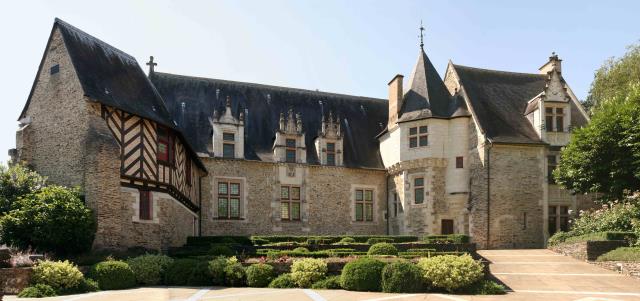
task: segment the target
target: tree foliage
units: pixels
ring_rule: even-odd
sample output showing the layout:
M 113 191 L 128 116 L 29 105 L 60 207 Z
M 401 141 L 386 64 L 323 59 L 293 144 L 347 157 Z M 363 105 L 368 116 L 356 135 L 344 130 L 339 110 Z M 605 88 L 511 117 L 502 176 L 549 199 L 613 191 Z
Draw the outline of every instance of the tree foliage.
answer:
M 46 178 L 41 176 L 37 172 L 32 171 L 20 164 L 16 164 L 9 167 L 0 164 L 0 215 L 2 215 L 10 210 L 13 203 L 20 197 L 37 191 L 45 186 Z
M 626 96 L 629 92 L 633 84 L 640 83 L 640 44 L 629 46 L 625 55 L 619 58 L 611 58 L 604 63 L 596 72 L 585 105 L 587 107 L 591 107 L 593 112 L 597 111 L 598 107 L 606 100 Z

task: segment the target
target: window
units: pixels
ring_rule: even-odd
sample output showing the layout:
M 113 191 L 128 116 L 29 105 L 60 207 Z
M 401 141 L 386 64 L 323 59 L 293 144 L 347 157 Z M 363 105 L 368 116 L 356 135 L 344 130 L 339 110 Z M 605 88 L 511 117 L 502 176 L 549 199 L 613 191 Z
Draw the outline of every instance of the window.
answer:
M 235 158 L 235 134 L 233 133 L 223 133 L 223 158 Z
M 301 218 L 301 200 L 300 187 L 296 186 L 281 186 L 281 220 L 288 220 L 299 221 Z
M 241 183 L 227 180 L 219 180 L 218 183 L 218 218 L 223 219 L 240 219 L 240 184 Z
M 426 146 L 428 145 L 428 127 L 426 126 L 421 126 L 419 127 L 414 127 L 409 129 L 409 147 L 411 148 Z
M 286 162 L 293 163 L 297 162 L 296 161 L 296 140 L 294 139 L 286 139 Z
M 398 213 L 399 206 L 398 201 L 398 194 L 395 192 L 394 191 L 392 198 L 393 196 L 392 202 L 393 200 L 393 209 L 394 217 L 397 217 Z
M 557 160 L 555 155 L 549 155 L 548 157 L 547 155 L 547 160 L 548 166 L 547 171 L 548 183 L 551 184 L 555 184 L 555 180 L 553 176 L 553 172 L 555 169 L 557 165 Z
M 414 203 L 417 204 L 422 204 L 424 201 L 425 192 L 424 191 L 424 178 L 420 177 L 414 179 Z
M 356 192 L 355 205 L 356 221 L 373 221 L 373 190 L 358 189 L 354 192 Z
M 545 127 L 548 132 L 554 131 L 559 132 L 564 132 L 564 108 L 560 108 L 546 107 L 545 110 Z
M 527 228 L 527 213 L 525 212 L 523 212 L 523 217 L 522 230 L 526 230 Z
M 456 156 L 456 168 L 459 169 L 463 168 L 464 166 L 463 162 L 463 158 L 462 156 L 458 156 L 457 158 Z
M 169 164 L 173 164 L 173 157 L 174 159 L 173 150 L 173 138 L 171 134 L 168 129 L 164 127 L 158 126 L 157 131 L 158 140 L 157 155 L 157 160 L 162 163 Z
M 57 65 L 53 65 L 50 69 L 50 75 L 53 75 L 59 73 L 60 67 L 59 69 L 59 64 L 55 64 Z
M 454 221 L 451 219 L 442 219 L 441 222 L 441 234 L 444 235 L 454 234 Z
M 330 166 L 335 166 L 335 143 L 327 143 L 326 152 L 327 160 L 326 164 Z
M 549 235 L 553 235 L 555 233 L 559 230 L 565 232 L 569 230 L 569 206 L 549 206 L 548 219 L 548 225 Z
M 139 203 L 139 219 L 142 220 L 152 220 L 153 218 L 153 205 L 151 192 L 147 190 L 140 190 Z

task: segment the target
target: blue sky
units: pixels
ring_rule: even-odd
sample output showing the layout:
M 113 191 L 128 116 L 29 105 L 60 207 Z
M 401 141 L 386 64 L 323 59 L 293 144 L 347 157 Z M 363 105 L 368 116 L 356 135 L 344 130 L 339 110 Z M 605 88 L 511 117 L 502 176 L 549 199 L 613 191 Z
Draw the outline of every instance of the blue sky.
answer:
M 58 17 L 134 56 L 143 64 L 153 54 L 158 62 L 157 71 L 310 89 L 383 98 L 387 96 L 387 82 L 397 73 L 408 75 L 416 61 L 419 47 L 418 30 L 421 19 L 427 29 L 425 35 L 425 49 L 442 77 L 449 60 L 461 65 L 520 72 L 536 72 L 554 50 L 563 60 L 563 75 L 579 98 L 585 99 L 595 71 L 607 58 L 624 54 L 626 46 L 638 42 L 640 34 L 637 18 L 640 1 L 357 1 L 165 1 L 85 1 L 13 1 L 3 4 L 4 15 L 0 20 L 0 30 L 4 43 L 0 50 L 4 72 L 0 72 L 2 95 L 0 117 L 0 150 L 6 159 L 6 150 L 15 146 L 16 120 L 26 100 L 51 29 L 54 17 Z

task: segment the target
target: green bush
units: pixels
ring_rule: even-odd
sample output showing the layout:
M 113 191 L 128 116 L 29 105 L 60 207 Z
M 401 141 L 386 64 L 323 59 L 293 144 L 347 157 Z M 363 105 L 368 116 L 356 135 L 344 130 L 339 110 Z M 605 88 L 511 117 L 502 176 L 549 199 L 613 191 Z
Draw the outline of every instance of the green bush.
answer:
M 418 267 L 422 270 L 422 274 L 426 284 L 452 292 L 470 285 L 484 278 L 483 265 L 473 259 L 470 255 L 466 254 L 461 256 L 451 255 L 445 255 L 426 258 L 421 258 L 418 263 Z
M 84 278 L 83 275 L 75 265 L 67 260 L 63 261 L 54 261 L 44 260 L 46 261 L 41 261 L 33 268 L 33 272 L 31 280 L 32 284 L 45 284 L 57 291 L 74 288 L 78 286 Z
M 235 255 L 235 253 L 229 246 L 222 244 L 213 244 L 209 250 L 209 254 L 215 256 L 223 256 L 230 257 Z
M 136 285 L 136 281 L 134 273 L 127 263 L 123 261 L 113 260 L 101 262 L 93 266 L 90 273 L 92 278 L 98 282 L 100 289 L 105 290 L 110 290 L 125 289 L 133 287 Z
M 635 242 L 637 239 L 637 235 L 632 232 L 601 232 L 589 233 L 580 235 L 576 235 L 571 232 L 564 232 L 560 231 L 551 236 L 548 241 L 548 245 L 551 246 L 556 245 L 561 243 L 565 243 L 569 244 L 582 242 L 587 241 L 598 241 L 621 240 L 625 240 L 631 243 Z
M 96 223 L 91 211 L 84 204 L 80 198 L 77 190 L 58 186 L 48 186 L 32 194 L 27 195 L 19 199 L 12 204 L 12 210 L 0 218 L 0 235 L 3 243 L 23 249 L 32 248 L 44 252 L 53 252 L 58 255 L 78 254 L 90 249 L 94 238 Z
M 341 278 L 341 285 L 345 290 L 362 291 L 380 291 L 381 277 L 383 268 L 385 267 L 385 263 L 372 258 L 360 258 L 345 265 L 342 271 Z
M 11 210 L 14 202 L 19 198 L 32 193 L 36 192 L 45 186 L 46 178 L 41 176 L 34 171 L 32 171 L 20 164 L 16 164 L 8 167 L 0 164 L 0 216 Z
M 224 269 L 225 273 L 225 283 L 229 286 L 242 286 L 245 284 L 246 276 L 245 270 L 241 263 L 240 263 L 236 257 L 231 257 L 227 259 L 227 264 Z
M 208 262 L 209 271 L 210 277 L 211 275 L 213 285 L 224 285 L 225 273 L 225 269 L 227 265 L 227 259 L 223 256 L 219 256 Z
M 268 286 L 270 288 L 296 288 L 297 286 L 290 273 L 286 273 L 280 275 L 271 281 Z
M 176 259 L 168 266 L 165 272 L 165 284 L 178 286 L 189 285 L 197 286 L 210 285 L 211 282 L 208 262 L 195 259 L 186 258 L 188 259 Z
M 499 295 L 506 294 L 505 288 L 502 285 L 490 280 L 481 280 L 465 288 L 463 288 L 461 292 L 471 295 Z
M 599 256 L 596 261 L 621 261 L 640 262 L 640 247 L 621 247 L 616 249 Z
M 434 244 L 447 244 L 451 243 L 460 244 L 469 243 L 470 239 L 470 237 L 466 235 L 460 234 L 451 234 L 447 235 L 428 235 L 424 237 L 423 236 L 423 241 Z
M 51 286 L 44 284 L 35 284 L 37 285 L 27 287 L 22 290 L 17 296 L 20 298 L 37 298 L 50 297 L 57 296 L 56 292 Z
M 271 281 L 276 277 L 275 272 L 273 266 L 267 264 L 259 263 L 258 264 L 254 264 L 250 266 L 246 269 L 247 285 L 251 287 L 264 287 L 268 286 Z
M 398 251 L 396 247 L 390 243 L 386 243 L 382 242 L 384 243 L 377 243 L 371 246 L 368 251 L 368 255 L 394 255 L 394 256 L 398 255 Z
M 356 243 L 356 240 L 354 238 L 350 237 L 344 237 L 338 242 L 342 244 L 347 244 Z
M 561 231 L 559 231 L 555 233 L 548 239 L 547 245 L 548 243 L 548 246 L 552 246 L 557 245 L 564 242 L 567 238 L 571 237 L 571 235 L 569 233 Z
M 424 290 L 423 280 L 420 268 L 413 264 L 408 262 L 401 262 L 396 262 L 386 265 L 382 271 L 381 287 L 383 292 L 394 293 L 411 293 L 420 292 Z
M 310 287 L 313 289 L 341 289 L 340 280 L 340 276 L 330 276 L 322 280 L 316 282 Z
M 236 244 L 240 245 L 249 246 L 253 245 L 252 239 L 246 236 L 202 236 L 196 237 L 192 236 L 187 238 L 187 245 L 194 246 L 198 245 L 201 246 L 209 246 L 213 244 Z
M 309 249 L 308 249 L 304 247 L 298 247 L 292 250 L 294 252 L 309 252 Z
M 59 295 L 80 294 L 90 292 L 94 292 L 99 290 L 99 286 L 97 282 L 95 281 L 96 280 L 83 278 L 77 286 L 70 288 L 58 290 L 57 293 Z
M 325 277 L 325 275 L 328 269 L 325 261 L 321 259 L 306 258 L 294 261 L 291 267 L 291 275 L 293 280 L 299 287 L 306 288 L 310 287 L 313 283 L 318 281 Z
M 393 243 L 395 239 L 391 238 L 385 238 L 375 237 L 373 238 L 369 238 L 366 242 L 367 244 L 372 245 L 380 243 Z
M 133 272 L 135 276 L 137 283 L 144 285 L 156 285 L 161 283 L 164 278 L 165 272 L 167 268 L 173 261 L 173 259 L 164 255 L 154 255 L 148 254 L 128 259 L 127 263 Z

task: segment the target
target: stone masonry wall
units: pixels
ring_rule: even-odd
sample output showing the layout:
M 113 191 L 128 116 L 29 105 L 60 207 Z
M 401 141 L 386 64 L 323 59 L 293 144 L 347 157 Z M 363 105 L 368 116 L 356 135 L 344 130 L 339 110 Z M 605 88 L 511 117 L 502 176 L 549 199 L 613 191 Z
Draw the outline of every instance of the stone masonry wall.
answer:
M 385 171 L 355 169 L 340 167 L 312 166 L 227 159 L 202 158 L 210 174 L 203 179 L 202 220 L 202 235 L 296 234 L 300 235 L 317 234 L 386 234 L 386 221 L 384 215 L 386 208 L 386 175 Z M 224 220 L 216 218 L 216 182 L 217 178 L 231 178 L 242 182 L 241 220 Z M 280 221 L 280 184 L 295 183 L 300 186 L 303 200 L 301 208 L 301 221 Z M 372 222 L 357 222 L 353 220 L 353 198 L 355 186 L 374 190 L 374 213 Z

